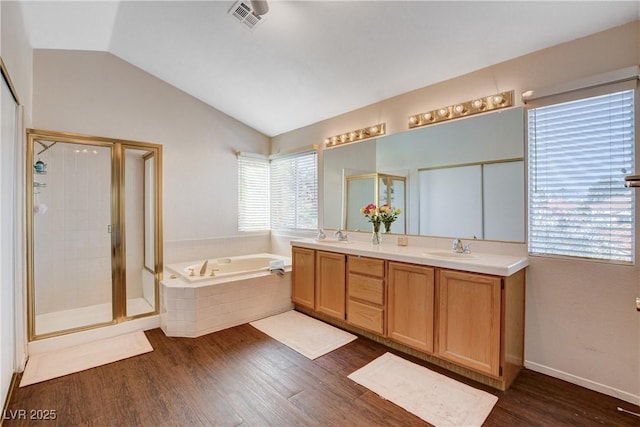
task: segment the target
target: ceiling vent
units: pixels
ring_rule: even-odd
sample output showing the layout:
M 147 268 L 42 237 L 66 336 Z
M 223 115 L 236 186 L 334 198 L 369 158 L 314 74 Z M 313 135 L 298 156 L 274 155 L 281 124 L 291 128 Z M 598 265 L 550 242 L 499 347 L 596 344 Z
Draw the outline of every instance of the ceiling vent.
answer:
M 251 30 L 258 26 L 264 20 L 264 16 L 260 16 L 256 14 L 248 1 L 242 1 L 242 0 L 235 3 L 229 11 L 229 14 L 235 18 L 245 26 Z

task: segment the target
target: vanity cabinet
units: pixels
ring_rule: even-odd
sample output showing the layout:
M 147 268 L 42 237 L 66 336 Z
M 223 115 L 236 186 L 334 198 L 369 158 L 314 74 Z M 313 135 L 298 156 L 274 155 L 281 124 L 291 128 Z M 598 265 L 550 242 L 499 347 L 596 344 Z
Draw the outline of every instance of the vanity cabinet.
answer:
M 388 310 L 387 337 L 393 340 L 419 350 L 429 353 L 434 353 L 435 269 L 431 267 L 395 262 L 388 262 Z
M 315 250 L 297 247 L 292 247 L 292 302 L 301 306 L 311 309 L 315 309 Z
M 328 251 L 329 243 L 323 243 L 323 249 L 293 246 L 292 300 L 299 310 L 347 330 L 361 334 L 389 346 L 501 390 L 507 390 L 524 365 L 524 323 L 526 259 L 497 255 L 483 255 L 489 261 L 482 271 L 468 271 L 452 268 L 439 258 L 429 259 L 430 264 L 400 260 L 395 252 L 367 251 L 360 248 L 354 255 L 352 246 L 343 249 L 338 242 L 334 251 Z M 516 264 L 518 268 L 498 270 L 492 266 L 500 263 L 510 266 Z M 471 269 L 477 265 L 469 263 Z
M 316 299 L 315 309 L 319 312 L 340 320 L 345 320 L 345 302 L 346 288 L 345 284 L 346 262 L 346 255 L 337 253 L 321 251 L 317 251 L 315 260 L 316 262 L 315 269 Z
M 349 255 L 347 261 L 347 323 L 375 333 L 384 336 L 385 328 L 385 260 Z
M 440 270 L 439 274 L 438 329 L 438 355 L 442 358 L 483 373 L 498 377 L 500 373 L 500 354 L 501 336 L 502 278 L 450 270 Z

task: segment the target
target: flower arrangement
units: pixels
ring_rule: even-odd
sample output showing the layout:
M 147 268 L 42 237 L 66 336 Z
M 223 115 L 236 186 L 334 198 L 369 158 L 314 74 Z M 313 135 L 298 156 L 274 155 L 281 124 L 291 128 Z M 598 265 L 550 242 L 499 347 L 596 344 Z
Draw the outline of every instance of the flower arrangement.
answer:
M 375 232 L 380 232 L 380 226 L 382 222 L 382 217 L 379 210 L 376 205 L 371 203 L 364 207 L 359 210 L 372 224 Z
M 392 208 L 387 204 L 383 205 L 378 208 L 375 204 L 370 204 L 360 209 L 360 212 L 373 224 L 374 232 L 380 232 L 380 224 L 384 224 L 386 233 L 390 232 L 391 224 L 397 219 L 398 215 L 402 212 L 400 208 Z
M 391 228 L 391 224 L 397 219 L 398 215 L 402 212 L 400 208 L 393 208 L 386 204 L 379 208 L 379 215 L 383 224 L 385 225 L 385 233 L 389 233 Z

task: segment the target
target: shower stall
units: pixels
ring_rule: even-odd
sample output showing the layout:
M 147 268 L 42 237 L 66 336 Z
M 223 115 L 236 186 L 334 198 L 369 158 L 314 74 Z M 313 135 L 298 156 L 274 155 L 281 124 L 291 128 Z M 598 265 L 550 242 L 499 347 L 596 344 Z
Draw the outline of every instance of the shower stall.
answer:
M 27 278 L 28 328 L 30 341 L 122 322 L 136 318 L 158 314 L 158 289 L 162 267 L 161 176 L 162 146 L 155 144 L 36 130 L 27 130 Z

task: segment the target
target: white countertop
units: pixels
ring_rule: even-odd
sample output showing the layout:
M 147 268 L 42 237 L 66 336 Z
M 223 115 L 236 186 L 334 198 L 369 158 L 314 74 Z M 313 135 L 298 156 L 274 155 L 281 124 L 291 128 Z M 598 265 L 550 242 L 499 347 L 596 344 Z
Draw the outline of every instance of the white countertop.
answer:
M 501 276 L 509 276 L 528 266 L 529 262 L 527 257 L 517 256 L 500 255 L 483 252 L 473 252 L 469 254 L 457 254 L 447 250 L 420 246 L 399 246 L 394 243 L 386 243 L 376 246 L 368 242 L 350 241 L 346 243 L 328 239 L 319 241 L 314 239 L 291 240 L 291 245 L 306 248 L 389 260 L 486 274 Z

